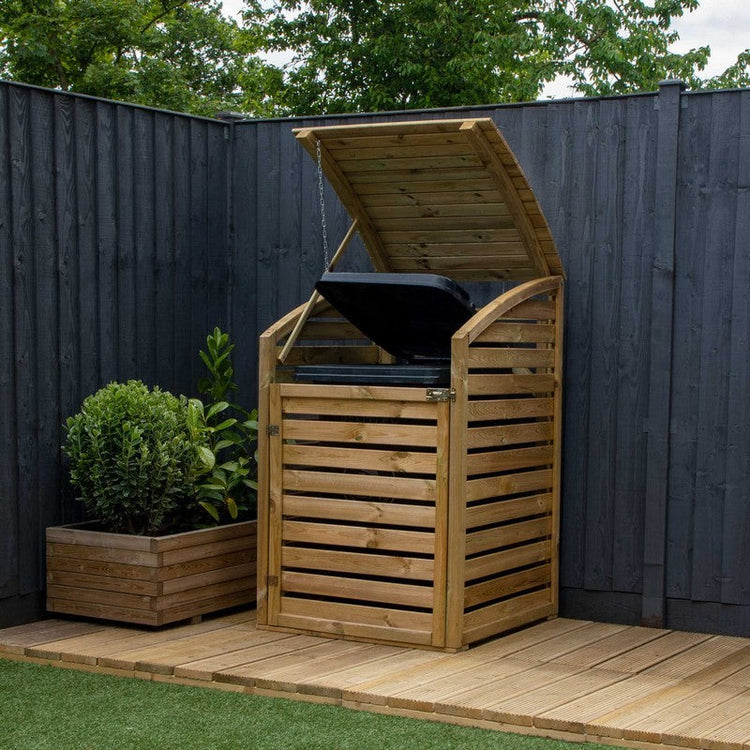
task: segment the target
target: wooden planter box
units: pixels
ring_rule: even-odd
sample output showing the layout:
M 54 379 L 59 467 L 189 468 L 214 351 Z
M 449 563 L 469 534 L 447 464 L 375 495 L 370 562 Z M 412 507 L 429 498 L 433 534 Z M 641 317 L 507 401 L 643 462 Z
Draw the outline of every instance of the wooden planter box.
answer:
M 372 124 L 302 130 L 296 135 L 314 156 L 320 142 L 322 165 L 351 216 L 357 219 L 363 241 L 377 271 L 438 273 L 456 280 L 512 280 L 520 283 L 481 309 L 451 337 L 451 389 L 320 384 L 295 382 L 294 367 L 299 364 L 388 363 L 390 356 L 323 301 L 295 310 L 268 329 L 260 339 L 259 627 L 454 651 L 499 633 L 557 615 L 562 386 L 563 272 L 541 210 L 512 154 L 491 120 Z
M 94 530 L 87 523 L 48 528 L 46 532 L 47 552 L 47 611 L 146 625 L 159 626 L 234 606 L 254 604 L 256 591 L 256 521 L 251 521 L 159 537 L 147 537 L 108 533 Z

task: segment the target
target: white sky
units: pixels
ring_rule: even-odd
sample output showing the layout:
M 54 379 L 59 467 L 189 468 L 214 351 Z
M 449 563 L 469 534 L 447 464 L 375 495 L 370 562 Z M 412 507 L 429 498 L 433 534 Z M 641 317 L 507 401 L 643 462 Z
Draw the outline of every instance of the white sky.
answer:
M 682 17 L 674 23 L 674 28 L 680 33 L 680 40 L 673 47 L 674 52 L 684 52 L 692 48 L 708 45 L 711 49 L 711 56 L 707 68 L 701 73 L 701 77 L 707 77 L 719 74 L 735 61 L 738 54 L 750 46 L 750 0 L 700 0 L 700 5 L 697 10 Z M 563 81 L 558 81 L 546 86 L 542 98 L 576 96 Z M 229 13 L 236 13 L 242 4 L 242 0 L 224 0 L 224 5 Z M 274 64 L 283 64 L 283 59 L 273 58 Z

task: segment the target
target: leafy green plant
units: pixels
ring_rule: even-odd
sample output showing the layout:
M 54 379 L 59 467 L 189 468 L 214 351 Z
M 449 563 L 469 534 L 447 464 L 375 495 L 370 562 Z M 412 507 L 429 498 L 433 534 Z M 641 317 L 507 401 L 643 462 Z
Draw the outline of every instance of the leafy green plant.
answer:
M 194 507 L 194 488 L 198 458 L 206 449 L 206 437 L 190 427 L 196 421 L 187 400 L 155 387 L 152 391 L 140 381 L 132 380 L 125 383 L 112 383 L 85 399 L 80 412 L 66 421 L 67 436 L 63 450 L 70 460 L 70 476 L 89 517 L 98 520 L 104 530 L 122 533 L 153 535 L 178 526 Z
M 196 483 L 196 495 L 199 503 L 217 523 L 226 515 L 233 519 L 255 513 L 257 482 L 257 410 L 248 411 L 239 405 L 228 400 L 229 394 L 237 391 L 238 387 L 233 379 L 234 374 L 231 355 L 234 348 L 227 335 L 217 327 L 207 338 L 205 350 L 199 352 L 209 374 L 198 382 L 199 392 L 212 400 L 205 405 L 198 399 L 190 399 L 192 428 L 206 443 L 199 448 L 199 456 L 205 470 Z

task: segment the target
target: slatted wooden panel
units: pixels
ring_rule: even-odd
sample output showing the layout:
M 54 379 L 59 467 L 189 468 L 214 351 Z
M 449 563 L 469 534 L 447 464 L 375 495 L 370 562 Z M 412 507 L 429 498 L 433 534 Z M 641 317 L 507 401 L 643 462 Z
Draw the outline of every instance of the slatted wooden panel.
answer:
M 296 135 L 314 158 L 320 142 L 323 169 L 350 213 L 360 220 L 360 233 L 377 269 L 382 270 L 438 273 L 462 280 L 524 280 L 561 272 L 561 266 L 548 227 L 534 195 L 518 163 L 492 121 L 486 118 L 477 120 L 427 121 L 372 126 L 359 124 L 347 127 L 299 128 Z
M 444 634 L 444 524 L 446 499 L 445 474 L 438 471 L 439 436 L 447 434 L 448 405 L 425 402 L 424 389 L 278 384 L 271 387 L 271 432 L 280 431 L 270 438 L 269 625 L 352 637 L 422 645 L 442 645 Z
M 529 621 L 557 613 L 557 550 L 559 451 L 556 420 L 560 389 L 559 375 L 556 371 L 560 326 L 556 325 L 559 312 L 554 293 L 521 302 L 490 324 L 469 344 L 467 357 L 468 389 L 466 445 L 466 490 L 463 642 L 468 643 Z

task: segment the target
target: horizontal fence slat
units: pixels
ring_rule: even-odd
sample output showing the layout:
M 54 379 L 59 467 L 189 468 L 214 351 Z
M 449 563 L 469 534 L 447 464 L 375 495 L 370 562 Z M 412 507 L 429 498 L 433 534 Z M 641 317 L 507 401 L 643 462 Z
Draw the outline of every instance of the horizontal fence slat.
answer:
M 430 532 L 392 529 L 380 527 L 362 527 L 337 524 L 315 523 L 292 521 L 283 521 L 282 526 L 282 542 L 288 542 L 345 547 L 361 548 L 371 550 L 385 550 L 421 554 L 434 554 L 435 534 Z
M 473 346 L 469 348 L 468 363 L 469 368 L 505 368 L 524 367 L 533 368 L 540 367 L 549 368 L 554 365 L 555 353 L 553 349 L 522 349 L 477 347 Z
M 486 427 L 470 427 L 467 431 L 467 449 L 498 447 L 504 445 L 510 445 L 545 441 L 553 439 L 554 425 L 552 421 L 516 424 L 507 424 L 500 427 L 496 426 Z
M 526 399 L 470 400 L 467 406 L 467 415 L 469 422 L 476 421 L 534 418 L 551 418 L 554 413 L 554 403 L 552 398 L 528 398 Z
M 549 541 L 542 541 L 474 557 L 466 561 L 465 570 L 465 581 L 470 581 L 492 575 L 496 575 L 509 570 L 546 561 L 551 559 L 551 546 Z
M 321 618 L 321 610 L 320 603 L 313 600 L 298 599 L 282 595 L 281 602 L 281 613 L 291 615 L 300 615 L 317 620 L 333 620 L 339 623 L 352 622 L 380 626 L 392 631 L 396 629 L 427 631 L 431 630 L 432 620 L 432 614 L 379 607 L 332 602 L 326 602 L 324 611 L 326 616 Z
M 467 483 L 467 501 L 471 502 L 488 498 L 551 489 L 553 481 L 552 469 L 546 469 L 529 472 L 525 472 L 493 477 L 470 480 Z
M 552 508 L 552 497 L 551 493 L 502 500 L 469 507 L 466 512 L 466 526 L 469 530 L 478 527 L 551 512 Z
M 379 502 L 368 499 L 352 500 L 327 497 L 315 497 L 284 495 L 282 501 L 283 514 L 285 518 L 300 517 L 314 519 L 343 521 L 423 528 L 435 528 L 435 507 L 427 505 L 408 505 L 391 502 Z
M 411 580 L 432 581 L 434 573 L 434 564 L 432 559 L 378 554 L 373 550 L 368 552 L 305 548 L 282 546 L 282 565 L 284 569 L 294 568 L 387 577 Z
M 437 431 L 435 426 L 355 422 L 339 422 L 319 420 L 284 419 L 282 423 L 282 435 L 286 439 L 322 442 L 341 442 L 359 444 L 367 444 L 430 447 L 436 446 Z
M 341 473 L 285 469 L 282 474 L 283 490 L 311 493 L 349 494 L 357 496 L 432 501 L 436 499 L 436 481 L 432 479 L 392 477 L 361 474 Z
M 480 474 L 486 474 L 540 466 L 553 463 L 553 448 L 550 444 L 545 446 L 536 446 L 525 448 L 502 450 L 470 454 L 467 458 L 467 472 L 469 476 Z
M 305 594 L 321 599 L 351 599 L 391 605 L 399 605 L 411 608 L 431 609 L 433 601 L 432 587 L 400 583 L 306 573 L 291 571 L 287 571 L 282 574 L 282 594 Z M 325 604 L 321 610 L 325 612 Z
M 547 516 L 540 518 L 467 533 L 466 538 L 466 552 L 468 556 L 484 552 L 527 542 L 548 536 L 551 532 L 551 519 Z
M 302 466 L 384 471 L 400 473 L 418 473 L 435 475 L 437 466 L 436 454 L 431 452 L 390 451 L 371 449 L 348 448 L 286 443 L 283 447 L 282 454 L 283 463 Z
M 538 567 L 498 577 L 484 582 L 465 587 L 464 606 L 468 608 L 493 600 L 513 595 L 540 586 L 549 585 L 551 568 L 549 563 Z
M 505 322 L 501 320 L 488 326 L 484 331 L 477 336 L 475 343 L 555 343 L 555 326 L 547 324 L 529 324 Z

